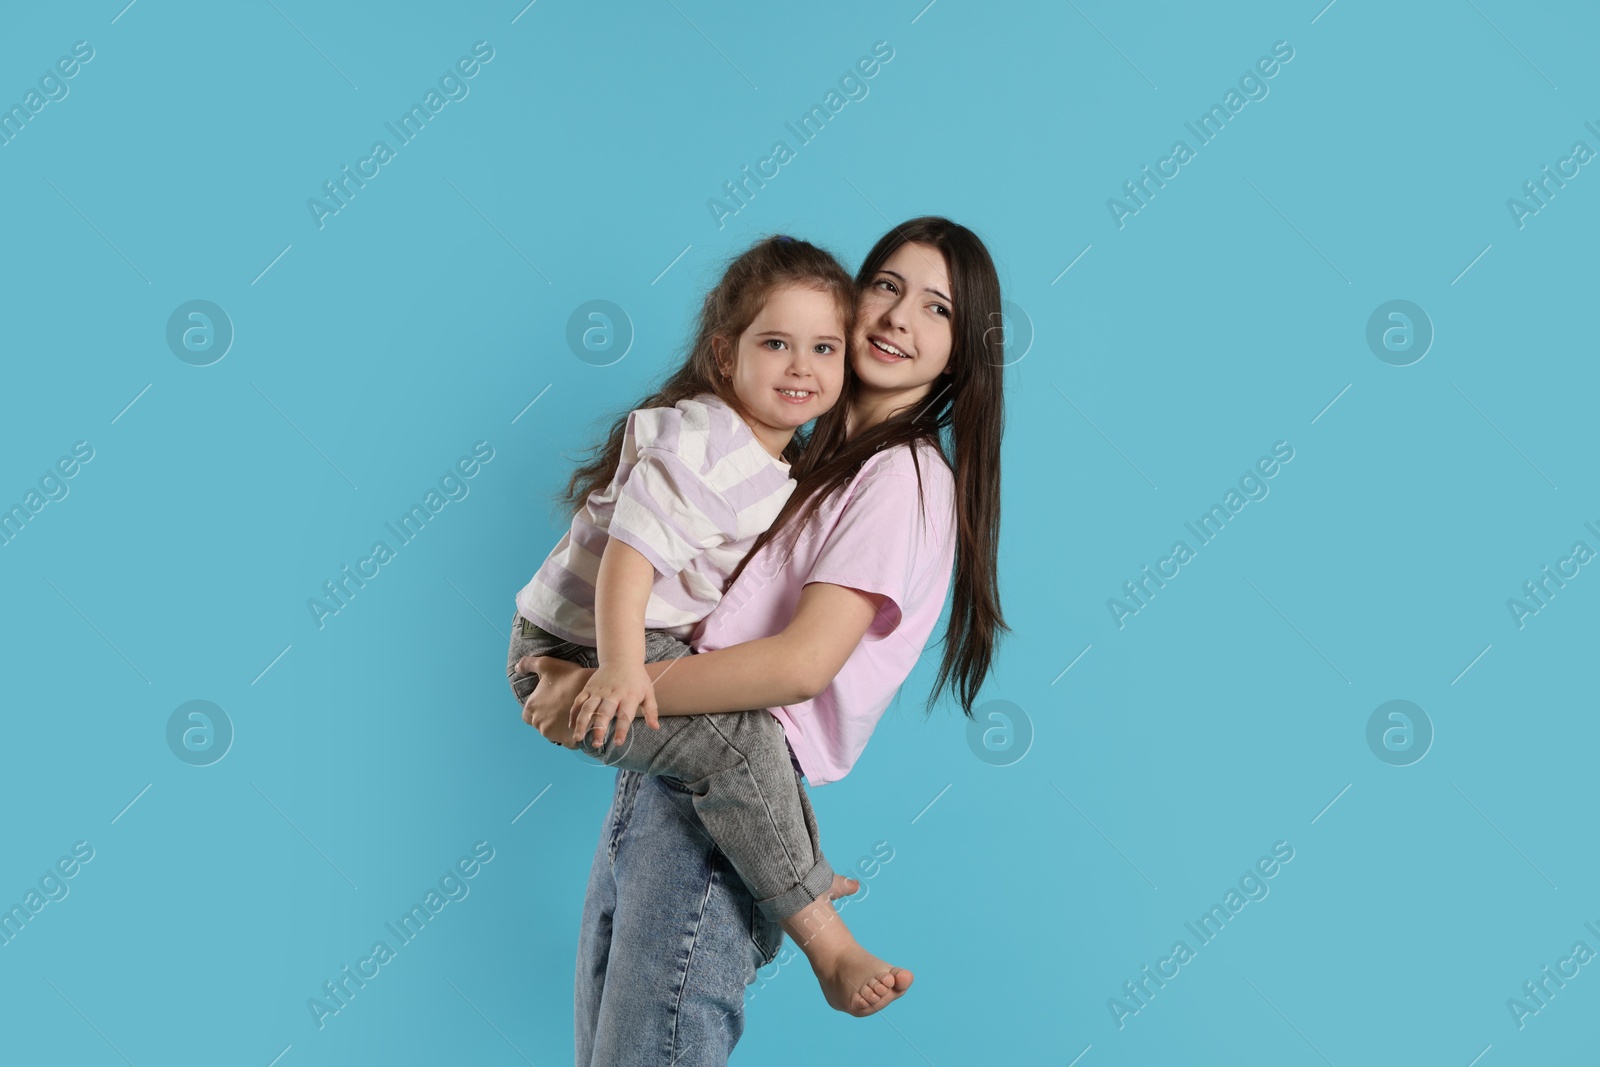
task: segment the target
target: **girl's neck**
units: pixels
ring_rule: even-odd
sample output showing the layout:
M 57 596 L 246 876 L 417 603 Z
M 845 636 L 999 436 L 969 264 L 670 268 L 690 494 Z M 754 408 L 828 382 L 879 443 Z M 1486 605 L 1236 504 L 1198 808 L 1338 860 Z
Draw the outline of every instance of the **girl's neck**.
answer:
M 782 460 L 782 454 L 793 438 L 793 431 L 782 432 L 758 425 L 750 427 L 758 440 L 774 459 Z
M 792 441 L 794 430 L 766 425 L 740 413 L 741 418 L 766 451 L 776 459 L 781 460 L 784 451 Z
M 775 458 L 781 461 L 783 452 L 791 442 L 795 432 L 793 428 L 775 427 L 764 424 L 745 410 L 745 405 L 736 398 L 720 398 L 747 427 L 767 452 Z

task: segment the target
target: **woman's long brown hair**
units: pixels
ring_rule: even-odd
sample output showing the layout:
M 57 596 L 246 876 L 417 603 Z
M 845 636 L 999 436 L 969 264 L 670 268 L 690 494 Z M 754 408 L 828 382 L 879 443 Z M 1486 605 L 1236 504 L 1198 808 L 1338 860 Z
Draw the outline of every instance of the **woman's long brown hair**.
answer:
M 919 444 L 930 444 L 950 467 L 955 482 L 956 546 L 951 608 L 939 671 L 926 705 L 929 712 L 947 687 L 968 717 L 993 661 L 998 635 L 1008 629 L 1001 613 L 997 575 L 1000 505 L 1004 346 L 999 278 L 985 244 L 970 230 L 943 217 L 925 216 L 907 221 L 882 237 L 864 259 L 855 281 L 858 295 L 871 285 L 885 261 L 905 243 L 919 243 L 937 248 L 945 258 L 952 286 L 952 328 L 951 375 L 933 384 L 924 401 L 846 439 L 847 421 L 855 376 L 850 375 L 841 402 L 817 421 L 795 470 L 798 484 L 772 526 L 762 535 L 733 576 L 770 540 L 783 535 L 789 545 L 827 497 L 851 483 L 865 461 L 884 448 L 908 445 L 916 465 Z
M 718 284 L 705 297 L 697 322 L 695 335 L 683 364 L 655 392 L 629 409 L 668 407 L 701 394 L 714 394 L 738 412 L 742 407 L 732 389 L 731 383 L 718 372 L 713 340 L 721 337 L 734 349 L 774 289 L 791 285 L 817 289 L 834 297 L 847 338 L 854 320 L 854 287 L 846 270 L 829 252 L 810 243 L 783 234 L 763 238 L 731 261 Z M 607 437 L 589 451 L 591 459 L 575 470 L 560 498 L 574 513 L 592 493 L 609 485 L 619 465 L 627 423 L 627 412 L 614 417 Z M 793 463 L 800 448 L 793 440 L 783 457 Z

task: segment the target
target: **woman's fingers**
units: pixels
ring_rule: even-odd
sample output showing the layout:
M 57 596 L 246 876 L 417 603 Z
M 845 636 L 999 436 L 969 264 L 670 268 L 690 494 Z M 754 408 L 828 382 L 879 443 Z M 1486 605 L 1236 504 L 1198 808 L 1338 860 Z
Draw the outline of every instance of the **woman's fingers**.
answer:
M 569 661 L 555 657 L 541 656 L 525 656 L 520 658 L 516 666 L 517 673 L 543 675 L 547 673 L 560 673 L 564 671 L 573 669 L 575 665 Z

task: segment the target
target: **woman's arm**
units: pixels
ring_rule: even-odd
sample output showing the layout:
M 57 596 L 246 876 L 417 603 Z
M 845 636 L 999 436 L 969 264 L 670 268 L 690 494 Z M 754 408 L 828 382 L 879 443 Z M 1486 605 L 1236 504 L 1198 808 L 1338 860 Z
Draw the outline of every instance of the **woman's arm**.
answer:
M 645 666 L 654 682 L 659 714 L 676 715 L 732 712 L 793 704 L 812 698 L 829 684 L 870 628 L 885 597 L 829 583 L 809 583 L 803 589 L 794 617 L 780 634 L 709 652 Z M 540 724 L 541 732 L 555 741 L 554 716 L 566 716 L 592 671 L 555 658 L 526 657 L 518 663 L 518 672 L 539 674 L 539 683 L 525 704 L 524 720 Z M 569 718 L 572 740 L 580 739 L 585 729 L 593 730 L 596 720 L 579 723 Z
M 827 687 L 871 627 L 884 597 L 825 582 L 805 584 L 794 616 L 781 633 L 723 649 L 645 666 L 654 684 L 658 710 L 661 715 L 721 713 L 790 705 L 811 699 Z

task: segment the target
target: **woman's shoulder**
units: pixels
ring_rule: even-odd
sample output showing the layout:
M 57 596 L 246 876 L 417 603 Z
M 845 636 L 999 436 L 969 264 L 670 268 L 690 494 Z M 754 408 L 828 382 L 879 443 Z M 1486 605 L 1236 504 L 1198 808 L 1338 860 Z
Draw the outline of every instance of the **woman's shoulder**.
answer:
M 891 542 L 906 560 L 939 560 L 955 535 L 955 486 L 952 471 L 938 447 L 926 442 L 917 445 L 897 444 L 883 448 L 864 461 L 851 483 L 835 498 L 830 515 L 835 531 L 843 531 L 848 543 L 868 555 L 886 553 Z M 861 547 L 863 537 L 873 547 Z
M 922 523 L 941 529 L 948 524 L 937 520 L 936 516 L 945 516 L 953 523 L 955 490 L 953 474 L 944 454 L 930 442 L 920 442 L 914 446 L 902 443 L 883 448 L 865 461 L 840 500 L 841 507 L 855 516 L 870 515 L 888 522 L 901 514 L 916 514 Z
M 907 478 L 922 485 L 925 489 L 949 495 L 953 494 L 954 486 L 953 472 L 945 455 L 937 445 L 925 439 L 911 444 L 899 443 L 883 448 L 865 461 L 855 481 L 858 490 L 883 478 Z

